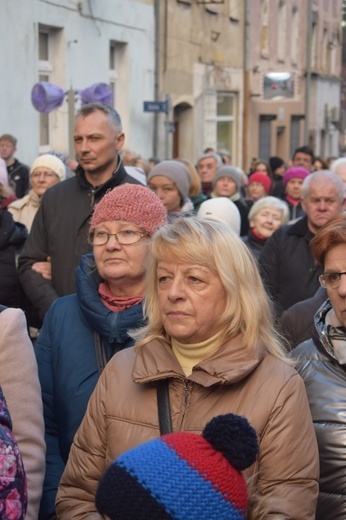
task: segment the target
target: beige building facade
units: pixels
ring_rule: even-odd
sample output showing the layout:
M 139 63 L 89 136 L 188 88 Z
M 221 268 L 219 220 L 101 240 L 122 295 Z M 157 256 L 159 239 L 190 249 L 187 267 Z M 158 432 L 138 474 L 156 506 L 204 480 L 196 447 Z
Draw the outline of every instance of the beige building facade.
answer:
M 159 0 L 157 4 L 158 35 L 157 46 L 158 65 L 157 92 L 158 100 L 169 99 L 169 113 L 157 116 L 157 152 L 160 157 L 185 157 L 194 161 L 208 146 L 218 151 L 229 150 L 233 164 L 248 170 L 253 156 L 267 161 L 270 156 L 277 155 L 288 161 L 296 147 L 309 144 L 317 155 L 324 157 L 339 154 L 339 132 L 338 128 L 340 97 L 341 51 L 341 24 L 342 0 Z

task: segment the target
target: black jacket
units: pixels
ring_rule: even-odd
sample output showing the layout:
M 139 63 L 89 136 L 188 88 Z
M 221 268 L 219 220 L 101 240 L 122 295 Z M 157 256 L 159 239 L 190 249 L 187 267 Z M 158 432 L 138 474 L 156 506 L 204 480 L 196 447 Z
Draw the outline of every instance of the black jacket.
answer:
M 19 303 L 18 298 L 18 282 L 16 264 L 16 254 L 27 238 L 28 233 L 24 225 L 14 222 L 12 215 L 6 210 L 0 210 L 0 304 L 10 307 L 17 307 Z
M 242 237 L 242 239 L 249 249 L 253 255 L 256 260 L 258 260 L 260 256 L 266 241 L 267 240 L 262 240 L 258 238 L 252 233 L 251 228 L 250 228 L 247 235 Z
M 299 345 L 292 353 L 296 361 L 296 368 L 303 379 L 305 384 L 319 447 L 320 461 L 320 490 L 316 516 L 316 520 L 345 520 L 346 516 L 346 381 L 346 366 L 339 363 L 332 354 L 332 350 L 325 343 L 329 341 L 319 326 L 323 313 L 331 307 L 328 299 L 316 314 L 315 321 L 315 330 L 313 338 Z
M 58 298 L 75 292 L 75 270 L 82 256 L 91 251 L 87 238 L 90 218 L 95 204 L 100 200 L 107 191 L 125 183 L 140 184 L 135 179 L 127 174 L 121 162 L 119 163 L 118 169 L 111 179 L 101 186 L 94 188 L 86 179 L 83 168 L 78 167 L 75 176 L 57 184 L 47 190 L 42 199 L 41 205 L 34 219 L 29 238 L 19 258 L 19 276 L 20 282 L 26 294 L 38 313 L 42 321 L 52 302 Z M 52 273 L 52 281 L 45 280 L 42 276 L 31 269 L 34 262 L 46 261 L 47 257 L 51 257 Z
M 312 255 L 309 244 L 314 235 L 308 228 L 306 216 L 295 223 L 278 229 L 266 242 L 259 260 L 260 269 L 263 281 L 274 303 L 277 316 L 281 316 L 282 312 L 298 302 L 313 296 L 319 287 L 318 277 L 322 272 L 322 268 L 316 264 Z
M 295 304 L 283 313 L 280 320 L 280 332 L 287 340 L 289 344 L 289 350 L 291 350 L 304 341 L 311 338 L 315 330 L 314 321 L 314 317 L 321 304 L 327 299 L 327 290 L 320 286 L 315 295 L 312 297 Z
M 24 197 L 28 191 L 29 185 L 29 169 L 25 164 L 20 163 L 16 158 L 11 166 L 7 166 L 7 168 L 9 183 L 15 192 L 17 199 Z

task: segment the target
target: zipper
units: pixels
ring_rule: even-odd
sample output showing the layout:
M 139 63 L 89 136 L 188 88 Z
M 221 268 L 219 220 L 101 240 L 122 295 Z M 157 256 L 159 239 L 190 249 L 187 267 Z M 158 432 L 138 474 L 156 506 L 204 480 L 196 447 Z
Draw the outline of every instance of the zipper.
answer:
M 96 189 L 94 188 L 93 187 L 90 191 L 90 192 L 91 199 L 90 204 L 91 209 L 94 205 L 95 197 Z

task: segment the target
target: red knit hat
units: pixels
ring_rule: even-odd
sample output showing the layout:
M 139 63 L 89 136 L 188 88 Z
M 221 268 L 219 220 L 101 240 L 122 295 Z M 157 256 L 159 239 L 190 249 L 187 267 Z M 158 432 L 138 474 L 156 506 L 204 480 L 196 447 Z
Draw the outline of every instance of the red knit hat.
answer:
M 89 232 L 92 232 L 100 222 L 119 220 L 130 222 L 142 228 L 151 235 L 161 226 L 167 223 L 167 211 L 162 203 L 152 190 L 145 186 L 132 184 L 124 184 L 107 193 L 95 207 L 90 223 L 90 227 Z
M 252 184 L 250 183 L 255 182 L 262 184 L 267 194 L 269 194 L 272 182 L 271 181 L 270 177 L 260 172 L 255 172 L 249 177 L 248 184 Z

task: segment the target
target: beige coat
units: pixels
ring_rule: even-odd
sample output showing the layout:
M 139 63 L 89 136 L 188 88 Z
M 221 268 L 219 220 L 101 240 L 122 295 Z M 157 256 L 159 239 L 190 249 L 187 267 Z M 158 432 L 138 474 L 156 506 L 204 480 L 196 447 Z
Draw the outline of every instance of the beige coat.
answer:
M 23 311 L 19 309 L 6 309 L 0 313 L 0 384 L 2 388 L 7 402 L 13 425 L 13 432 L 17 441 L 23 461 L 27 478 L 28 490 L 28 504 L 26 520 L 37 520 L 43 484 L 45 467 L 45 449 L 43 411 L 41 393 L 35 356 L 32 344 L 27 333 L 26 320 Z
M 9 205 L 7 209 L 12 213 L 14 221 L 19 222 L 26 226 L 29 233 L 31 229 L 32 223 L 40 205 L 41 199 L 33 190 L 30 190 L 28 194 L 22 198 L 13 202 Z
M 257 461 L 246 473 L 253 476 L 253 484 L 264 499 L 259 513 L 250 518 L 278 518 L 273 513 L 282 514 L 286 520 L 314 519 L 318 490 L 318 450 L 303 381 L 294 369 L 270 355 L 262 353 L 251 353 L 243 347 L 239 337 L 225 343 L 214 355 L 195 366 L 191 375 L 186 378 L 168 344 L 157 340 L 142 347 L 137 353 L 133 347 L 116 354 L 106 367 L 90 400 L 85 417 L 75 437 L 68 462 L 60 484 L 56 505 L 58 518 L 63 520 L 100 519 L 93 502 L 97 485 L 107 466 L 124 451 L 159 436 L 156 391 L 154 381 L 161 378 L 170 378 L 170 396 L 173 431 L 201 432 L 207 422 L 214 416 L 230 412 L 247 417 L 259 435 L 260 447 Z M 269 508 L 269 512 L 264 512 L 265 503 Z

